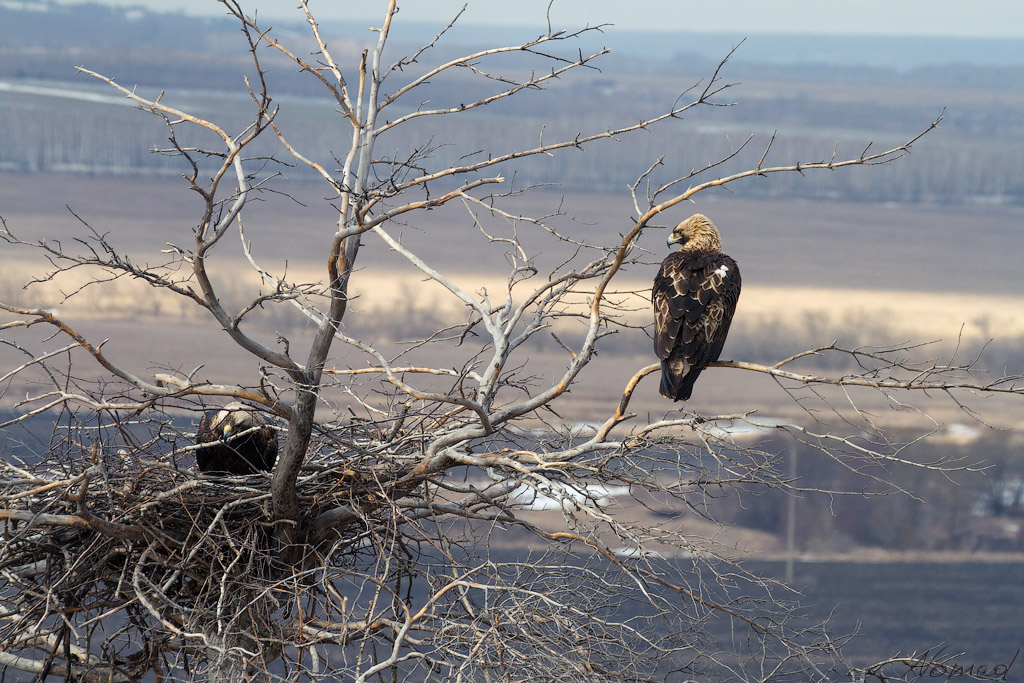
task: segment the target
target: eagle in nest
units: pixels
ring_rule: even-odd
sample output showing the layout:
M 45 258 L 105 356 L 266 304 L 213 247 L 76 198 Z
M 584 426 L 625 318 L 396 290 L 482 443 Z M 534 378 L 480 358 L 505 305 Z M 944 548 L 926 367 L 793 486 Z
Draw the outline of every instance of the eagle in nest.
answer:
M 258 412 L 238 402 L 231 402 L 216 414 L 208 413 L 201 418 L 198 428 L 196 458 L 200 472 L 215 474 L 246 475 L 272 469 L 276 461 L 278 450 L 276 433 Z
M 696 214 L 682 222 L 672 231 L 667 240 L 669 246 L 680 244 L 680 249 L 669 254 L 664 260 L 654 281 L 652 295 L 655 323 L 654 348 L 661 361 L 661 394 L 676 401 L 689 399 L 698 376 L 711 363 L 718 359 L 724 345 L 740 294 L 741 278 L 736 262 L 721 251 L 719 233 L 711 221 L 701 214 Z

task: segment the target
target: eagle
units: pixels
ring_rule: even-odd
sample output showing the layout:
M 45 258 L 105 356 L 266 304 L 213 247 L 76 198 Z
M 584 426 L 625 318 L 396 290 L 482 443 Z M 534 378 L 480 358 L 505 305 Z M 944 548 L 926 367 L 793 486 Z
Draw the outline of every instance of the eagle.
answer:
M 736 262 L 721 251 L 719 233 L 710 220 L 702 214 L 696 214 L 675 226 L 667 240 L 668 246 L 679 244 L 680 249 L 669 254 L 662 263 L 653 285 L 652 298 L 655 322 L 654 349 L 661 362 L 661 394 L 676 401 L 689 399 L 695 382 L 704 368 L 718 359 L 724 345 L 740 294 L 741 278 Z
M 239 402 L 232 402 L 216 413 L 207 413 L 203 415 L 198 426 L 196 459 L 199 471 L 214 474 L 246 475 L 271 470 L 276 462 L 278 447 L 275 431 L 258 412 Z

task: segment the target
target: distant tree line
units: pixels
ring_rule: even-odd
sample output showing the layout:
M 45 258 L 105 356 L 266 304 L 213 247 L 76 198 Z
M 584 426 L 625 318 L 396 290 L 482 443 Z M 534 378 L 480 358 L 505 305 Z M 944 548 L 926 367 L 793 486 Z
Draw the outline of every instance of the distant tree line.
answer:
M 840 461 L 820 457 L 809 445 L 796 445 L 798 486 L 809 491 L 836 491 L 863 490 L 865 495 L 802 496 L 777 490 L 731 491 L 720 501 L 719 520 L 781 536 L 785 534 L 788 496 L 797 495 L 795 521 L 796 549 L 800 552 L 848 552 L 857 545 L 903 551 L 1024 552 L 1024 464 L 1014 454 L 1020 447 L 1020 437 L 1009 432 L 979 431 L 978 438 L 960 440 L 936 434 L 899 453 L 899 457 L 922 463 L 943 457 L 966 464 L 985 462 L 987 472 L 959 472 L 947 478 L 928 477 L 925 468 L 887 468 L 879 464 L 871 471 L 856 472 Z M 793 454 L 788 440 L 767 436 L 757 446 L 775 458 L 774 467 L 781 472 L 787 471 L 786 459 Z M 865 476 L 879 478 L 865 484 Z M 897 486 L 913 495 L 898 493 Z
M 934 119 L 947 103 L 943 129 L 894 172 L 856 172 L 835 177 L 784 177 L 771 182 L 743 181 L 735 189 L 753 197 L 956 203 L 979 201 L 1024 205 L 1024 108 L 1013 94 L 1024 81 L 1024 67 L 993 68 L 967 65 L 920 67 L 901 73 L 879 68 L 737 62 L 726 65 L 726 78 L 753 86 L 736 90 L 737 107 L 688 113 L 686 134 L 653 134 L 630 146 L 607 142 L 582 153 L 522 162 L 516 172 L 520 183 L 557 183 L 563 191 L 620 191 L 654 159 L 664 157 L 666 177 L 727 153 L 753 132 L 757 135 L 741 155 L 711 172 L 723 175 L 756 162 L 774 132 L 771 159 L 828 159 L 839 139 L 842 155 L 869 140 L 884 146 Z M 224 53 L 236 30 L 228 20 L 113 8 L 35 3 L 32 8 L 0 7 L 0 78 L 17 82 L 50 81 L 53 89 L 94 87 L 108 97 L 112 93 L 74 73 L 75 64 L 115 76 L 122 82 L 171 88 L 167 100 L 209 98 L 205 111 L 221 120 L 235 118 L 242 127 L 249 118 L 242 74 L 255 75 L 243 55 Z M 583 124 L 596 128 L 627 117 L 662 111 L 681 91 L 707 74 L 710 63 L 696 54 L 679 54 L 668 60 L 629 58 L 617 60 L 614 68 L 553 84 L 560 96 L 540 98 L 530 91 L 482 114 L 469 113 L 457 123 L 431 118 L 385 136 L 395 158 L 410 154 L 423 139 L 430 139 L 438 165 L 450 164 L 444 148 L 488 148 L 499 136 L 525 148 L 536 144 L 539 135 L 570 135 Z M 0 170 L 20 172 L 154 173 L 179 172 L 176 161 L 144 151 L 167 145 L 161 125 L 122 108 L 74 99 L 0 92 Z M 268 51 L 261 64 L 282 105 L 279 121 L 288 124 L 289 139 L 299 150 L 341 150 L 348 140 L 338 137 L 331 102 L 320 96 L 313 81 L 289 78 L 292 67 Z M 422 86 L 423 103 L 451 105 L 484 97 L 495 84 L 477 82 L 466 69 Z M 503 76 L 520 80 L 526 77 L 525 54 L 509 53 L 493 61 Z M 331 40 L 335 54 L 355 58 L 363 47 L 349 38 Z M 930 86 L 928 98 L 887 96 L 892 87 Z M 308 169 L 291 168 L 287 174 L 295 179 L 313 175 Z M 420 66 L 411 62 L 402 74 L 413 78 Z
M 148 152 L 168 144 L 159 122 L 136 116 L 130 108 L 88 103 L 56 97 L 0 97 L 0 170 L 13 172 L 180 173 L 180 160 Z M 887 169 L 811 178 L 784 177 L 767 184 L 751 178 L 734 189 L 746 196 L 910 202 L 956 203 L 978 201 L 1024 205 L 1024 159 L 1009 138 L 995 135 L 984 138 L 955 133 L 936 136 L 892 172 Z M 552 158 L 524 161 L 515 171 L 518 184 L 554 183 L 562 191 L 619 191 L 641 172 L 651 158 L 663 157 L 666 176 L 688 170 L 741 144 L 749 127 L 738 121 L 726 130 L 708 130 L 695 120 L 685 135 L 654 133 L 628 147 L 611 142 L 580 152 L 570 151 Z M 478 149 L 487 149 L 495 138 L 515 140 L 523 148 L 536 142 L 541 126 L 531 115 L 467 116 L 456 125 L 442 120 L 430 121 L 434 155 L 440 164 L 452 163 L 445 145 L 455 140 Z M 331 111 L 323 102 L 288 101 L 280 115 L 303 123 L 290 126 L 290 142 L 298 149 L 341 149 L 345 142 L 329 122 Z M 860 142 L 843 143 L 844 132 L 800 131 L 796 124 L 791 132 L 779 132 L 768 158 L 828 159 L 839 138 L 841 154 L 858 154 Z M 740 156 L 708 173 L 722 176 L 758 160 L 773 132 L 760 130 Z M 379 159 L 384 167 L 395 154 L 400 157 L 414 150 L 411 135 L 395 133 L 386 138 L 392 153 Z M 580 126 L 579 118 L 548 116 L 544 134 L 557 135 Z M 281 168 L 291 178 L 313 177 L 308 168 Z M 876 145 L 885 146 L 890 140 L 875 138 Z M 786 102 L 774 102 L 774 107 L 785 108 Z
M 932 121 L 946 105 L 942 131 L 899 165 L 898 173 L 881 170 L 804 179 L 794 175 L 767 183 L 748 179 L 734 189 L 748 196 L 948 203 L 979 201 L 1024 205 L 1024 108 L 1016 95 L 1024 81 L 1024 66 L 923 65 L 900 73 L 892 69 L 816 64 L 759 64 L 740 61 L 726 65 L 725 78 L 743 84 L 735 90 L 739 106 L 687 112 L 683 135 L 655 133 L 630 146 L 609 142 L 587 150 L 519 163 L 517 183 L 557 183 L 562 191 L 620 191 L 655 159 L 663 156 L 666 178 L 740 147 L 750 132 L 756 135 L 741 155 L 710 172 L 724 175 L 755 162 L 776 132 L 768 159 L 828 159 L 838 140 L 840 153 L 849 154 L 869 139 L 879 148 Z M 19 83 L 52 81 L 44 86 L 112 94 L 100 84 L 75 76 L 74 65 L 83 64 L 144 89 L 158 83 L 170 102 L 181 101 L 212 116 L 246 125 L 249 115 L 241 74 L 255 75 L 243 56 L 225 52 L 237 30 L 230 21 L 109 8 L 35 3 L 32 8 L 0 7 L 0 78 Z M 662 111 L 685 89 L 707 74 L 709 63 L 697 54 L 678 54 L 667 60 L 624 58 L 610 68 L 553 83 L 562 96 L 541 99 L 532 91 L 479 115 L 470 111 L 456 123 L 432 117 L 384 136 L 392 152 L 382 162 L 411 153 L 428 138 L 438 167 L 453 162 L 446 149 L 488 149 L 498 137 L 526 149 L 535 145 L 539 136 L 571 135 L 582 125 L 602 127 L 615 120 Z M 178 173 L 177 161 L 145 151 L 167 146 L 162 126 L 123 107 L 0 90 L 0 170 L 17 172 Z M 292 67 L 268 51 L 262 66 L 279 99 L 279 121 L 289 121 L 290 142 L 301 150 L 341 150 L 348 142 L 335 126 L 332 103 L 322 97 L 314 81 L 290 78 Z M 421 106 L 475 101 L 497 86 L 462 70 L 422 85 Z M 520 82 L 528 76 L 527 54 L 509 53 L 493 60 L 501 75 Z M 350 38 L 331 40 L 334 53 L 356 61 L 363 46 Z M 894 87 L 929 87 L 927 97 L 890 97 Z M 435 48 L 441 60 L 462 49 L 460 45 Z M 312 177 L 309 169 L 287 169 L 292 178 Z M 408 64 L 402 76 L 415 77 L 419 64 Z M 270 142 L 260 152 L 277 151 Z

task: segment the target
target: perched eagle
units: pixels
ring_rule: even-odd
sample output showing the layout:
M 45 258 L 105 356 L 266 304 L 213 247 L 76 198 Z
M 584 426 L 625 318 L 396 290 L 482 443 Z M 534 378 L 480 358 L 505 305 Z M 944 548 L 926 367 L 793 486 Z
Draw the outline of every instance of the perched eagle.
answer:
M 199 471 L 206 473 L 242 475 L 271 470 L 276 461 L 278 449 L 276 433 L 258 412 L 238 402 L 232 402 L 215 414 L 205 413 L 199 423 L 197 434 L 197 444 L 211 444 L 197 449 L 196 456 Z
M 720 239 L 717 229 L 704 215 L 696 214 L 677 225 L 668 238 L 668 245 L 678 244 L 682 247 L 665 258 L 654 281 L 652 296 L 655 321 L 654 347 L 662 365 L 661 394 L 676 401 L 689 399 L 695 382 L 707 365 L 717 360 L 722 350 L 739 297 L 741 286 L 740 272 L 735 261 L 720 251 Z

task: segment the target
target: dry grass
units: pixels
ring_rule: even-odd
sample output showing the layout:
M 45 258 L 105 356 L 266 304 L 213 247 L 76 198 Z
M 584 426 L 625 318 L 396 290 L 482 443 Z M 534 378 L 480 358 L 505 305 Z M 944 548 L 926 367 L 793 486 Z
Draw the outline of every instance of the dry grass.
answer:
M 966 337 L 1016 337 L 1024 335 L 1024 295 L 986 295 L 912 291 L 790 286 L 768 287 L 748 283 L 744 288 L 737 312 L 737 325 L 755 328 L 760 324 L 801 326 L 813 319 L 821 328 L 842 327 L 855 320 L 869 321 L 891 332 L 893 339 L 955 339 L 962 334 Z M 207 319 L 204 312 L 188 300 L 124 278 L 86 288 L 90 275 L 80 270 L 23 290 L 20 284 L 40 274 L 38 268 L 20 261 L 1 262 L 0 299 L 14 304 L 53 307 L 72 320 L 164 319 L 196 322 Z M 411 273 L 400 275 L 375 267 L 361 270 L 352 282 L 354 312 L 383 317 L 395 310 L 405 316 L 410 306 L 442 319 L 464 320 L 466 307 L 437 283 Z M 238 305 L 261 290 L 257 274 L 241 265 L 219 269 L 220 288 L 228 301 L 235 300 Z M 467 292 L 485 290 L 494 295 L 504 291 L 506 278 L 457 271 L 450 278 Z M 638 291 L 633 302 L 637 311 L 626 319 L 633 325 L 649 322 L 647 293 L 651 284 L 645 280 L 619 281 L 618 291 Z M 290 265 L 289 277 L 302 282 L 313 282 L 324 275 L 311 264 Z M 67 292 L 79 293 L 62 302 Z

